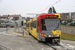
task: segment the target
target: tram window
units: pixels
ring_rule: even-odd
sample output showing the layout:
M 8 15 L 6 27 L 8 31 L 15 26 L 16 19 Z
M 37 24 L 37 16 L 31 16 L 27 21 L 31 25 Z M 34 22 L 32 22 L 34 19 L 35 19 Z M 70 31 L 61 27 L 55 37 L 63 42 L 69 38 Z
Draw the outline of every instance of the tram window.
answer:
M 41 30 L 46 30 L 45 20 L 43 19 L 41 19 Z
M 32 21 L 31 23 L 31 28 L 32 26 Z
M 37 19 L 37 27 L 39 27 L 39 21 Z
M 28 27 L 28 23 L 27 22 L 26 27 Z
M 29 23 L 28 24 L 27 22 L 26 27 L 29 27 Z
M 41 30 L 49 30 L 47 31 L 54 30 L 60 30 L 60 20 L 58 19 L 41 19 Z
M 32 27 L 36 28 L 36 21 L 33 21 L 32 23 Z
M 30 26 L 31 28 L 31 24 L 30 22 Z
M 27 23 L 26 26 L 27 28 Z
M 37 19 L 37 27 L 39 27 L 39 21 Z
M 28 22 L 28 26 L 29 28 L 29 24 Z

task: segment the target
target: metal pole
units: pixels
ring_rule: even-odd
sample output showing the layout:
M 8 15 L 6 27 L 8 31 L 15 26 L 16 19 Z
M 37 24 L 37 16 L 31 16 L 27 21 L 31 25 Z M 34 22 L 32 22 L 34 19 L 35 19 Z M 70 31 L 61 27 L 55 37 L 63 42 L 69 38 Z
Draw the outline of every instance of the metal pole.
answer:
M 18 33 L 19 31 L 19 25 L 18 27 Z
M 24 35 L 24 21 L 23 23 L 23 37 Z
M 69 14 L 70 19 L 72 19 L 71 12 Z
M 15 28 L 14 30 L 16 33 L 16 23 L 15 21 L 14 28 Z
M 7 32 L 7 26 L 5 22 L 6 28 L 6 34 Z M 6 21 L 7 23 L 7 20 Z
M 6 28 L 6 34 L 7 32 L 7 26 L 5 22 Z M 7 20 L 6 21 L 7 23 Z

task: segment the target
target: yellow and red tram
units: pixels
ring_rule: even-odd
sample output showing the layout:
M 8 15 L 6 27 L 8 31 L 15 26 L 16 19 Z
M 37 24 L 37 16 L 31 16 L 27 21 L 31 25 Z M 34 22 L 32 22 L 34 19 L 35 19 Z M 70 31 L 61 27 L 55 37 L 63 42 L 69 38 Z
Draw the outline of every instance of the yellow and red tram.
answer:
M 58 42 L 56 43 L 60 42 L 61 33 L 60 24 L 60 14 L 40 14 L 39 16 L 34 18 L 30 20 L 26 23 L 26 29 L 29 33 L 30 34 L 40 41 L 52 42 L 53 43 Z

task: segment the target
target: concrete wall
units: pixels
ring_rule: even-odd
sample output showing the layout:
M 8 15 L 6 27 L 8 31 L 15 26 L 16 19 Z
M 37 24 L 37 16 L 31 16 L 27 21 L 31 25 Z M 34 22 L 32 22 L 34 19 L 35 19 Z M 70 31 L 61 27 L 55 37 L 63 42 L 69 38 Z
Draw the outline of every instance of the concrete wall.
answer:
M 69 26 L 61 25 L 61 31 L 62 33 L 66 33 L 75 35 L 75 26 Z

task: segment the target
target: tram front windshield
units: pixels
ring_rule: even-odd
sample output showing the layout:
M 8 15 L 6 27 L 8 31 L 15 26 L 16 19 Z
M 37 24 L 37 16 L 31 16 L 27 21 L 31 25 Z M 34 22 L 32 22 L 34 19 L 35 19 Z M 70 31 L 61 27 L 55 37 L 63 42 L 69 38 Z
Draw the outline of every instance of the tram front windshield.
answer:
M 60 20 L 58 19 L 41 19 L 41 30 L 49 30 L 47 31 L 56 30 L 60 30 Z

